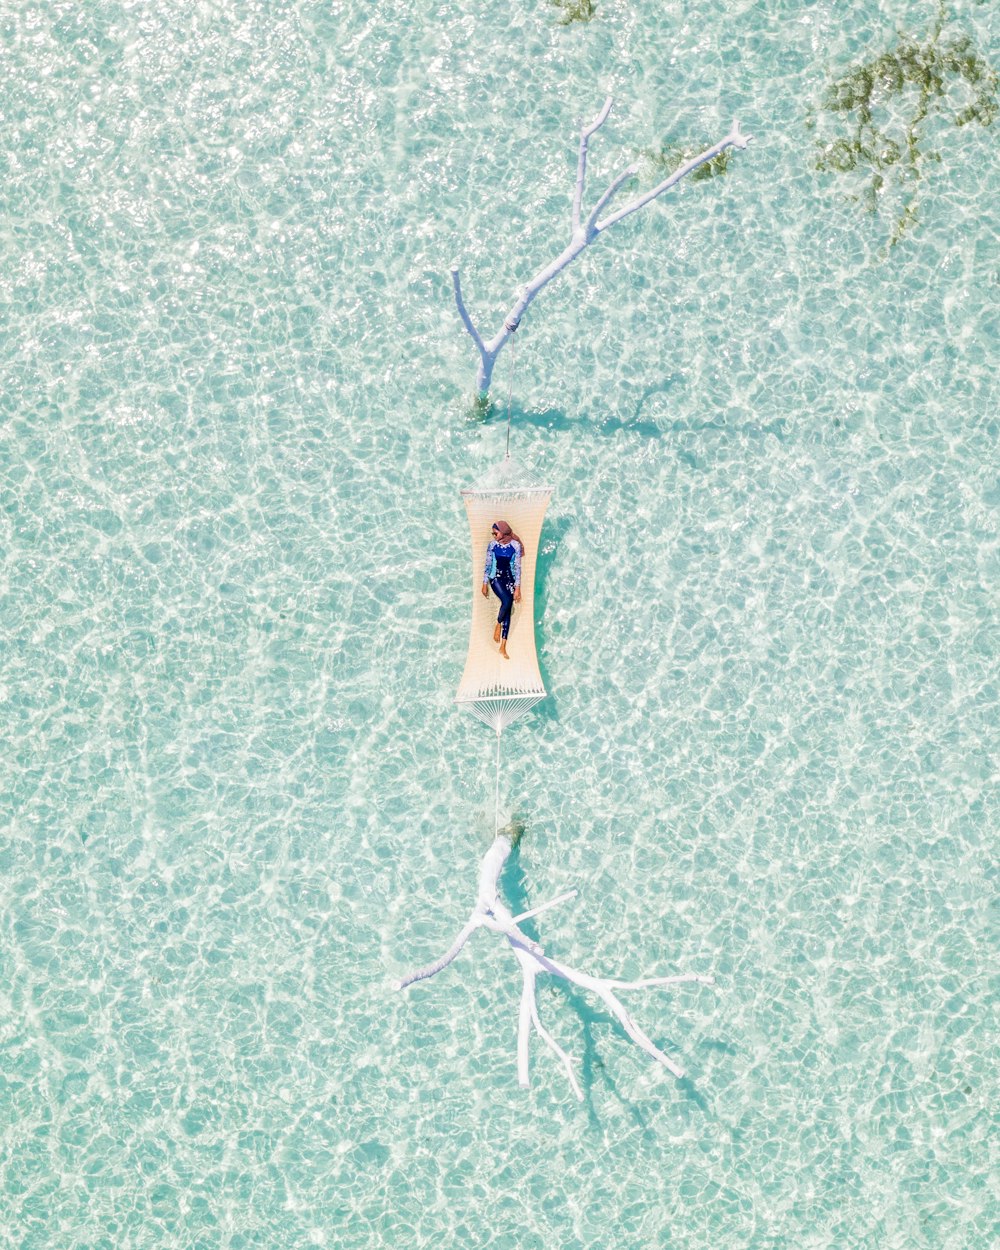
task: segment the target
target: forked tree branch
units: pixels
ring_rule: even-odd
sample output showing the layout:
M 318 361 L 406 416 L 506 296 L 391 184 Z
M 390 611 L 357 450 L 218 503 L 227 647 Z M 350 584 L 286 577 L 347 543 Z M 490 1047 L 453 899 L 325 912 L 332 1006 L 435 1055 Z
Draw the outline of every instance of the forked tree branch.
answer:
M 485 351 L 485 346 L 466 308 L 462 294 L 459 267 L 453 264 L 451 271 L 455 298 L 459 314 L 464 326 L 472 338 L 481 354 Z
M 637 197 L 602 220 L 600 215 L 620 189 L 637 171 L 637 166 L 631 165 L 616 177 L 600 197 L 584 222 L 583 209 L 589 140 L 609 117 L 613 102 L 610 96 L 595 119 L 581 130 L 571 218 L 571 239 L 561 253 L 522 287 L 519 297 L 505 316 L 502 328 L 486 341 L 476 327 L 463 300 L 458 265 L 452 265 L 451 272 L 456 303 L 463 325 L 475 344 L 480 358 L 476 382 L 478 393 L 484 397 L 489 389 L 496 360 L 532 302 L 550 281 L 572 263 L 580 253 L 605 231 L 655 200 L 697 169 L 730 147 L 745 149 L 753 138 L 740 130 L 739 122 L 735 120 L 727 137 L 686 162 L 655 187 Z
M 609 186 L 597 202 L 589 215 L 586 225 L 586 231 L 588 239 L 592 239 L 599 232 L 598 219 L 600 213 L 621 187 L 637 173 L 639 167 L 634 164 L 627 167 Z
M 724 139 L 687 161 L 654 188 L 643 194 L 603 221 L 597 223 L 596 229 L 599 234 L 639 210 L 660 196 L 698 168 L 718 156 L 729 147 L 745 149 L 752 140 L 752 136 L 742 134 L 738 120 L 734 120 L 732 129 Z
M 556 976 L 597 995 L 638 1046 L 679 1079 L 684 1071 L 650 1040 L 616 996 L 616 991 L 639 989 L 690 982 L 708 985 L 714 984 L 713 977 L 690 973 L 633 981 L 599 977 L 573 968 L 547 956 L 542 948 L 519 929 L 517 923 L 571 896 L 567 893 L 515 919 L 499 897 L 498 882 L 504 864 L 511 851 L 511 843 L 505 835 L 497 835 L 481 863 L 477 902 L 469 919 L 446 954 L 435 963 L 405 977 L 398 984 L 399 989 L 435 975 L 451 963 L 477 928 L 485 927 L 506 937 L 521 968 L 523 980 L 519 1011 L 517 1052 L 519 1080 L 522 1086 L 528 1086 L 530 1030 L 532 1026 L 563 1064 L 575 1094 L 582 1101 L 583 1095 L 569 1059 L 540 1022 L 534 984 L 540 972 Z
M 574 234 L 579 229 L 585 181 L 588 145 L 590 137 L 603 125 L 610 113 L 613 103 L 613 98 L 608 96 L 601 111 L 591 124 L 581 131 L 579 150 L 577 176 L 574 196 L 572 218 L 572 230 Z

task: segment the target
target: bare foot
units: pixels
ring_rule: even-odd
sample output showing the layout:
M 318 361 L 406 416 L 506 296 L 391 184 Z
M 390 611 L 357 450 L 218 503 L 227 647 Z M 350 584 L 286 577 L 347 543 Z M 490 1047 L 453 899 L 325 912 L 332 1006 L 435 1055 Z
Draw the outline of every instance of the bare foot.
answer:
M 499 642 L 501 639 L 501 627 L 500 623 L 497 623 L 494 632 L 493 638 L 494 642 Z
M 500 646 L 499 653 L 502 657 L 508 659 L 510 658 L 507 652 L 506 647 L 506 641 L 502 641 Z

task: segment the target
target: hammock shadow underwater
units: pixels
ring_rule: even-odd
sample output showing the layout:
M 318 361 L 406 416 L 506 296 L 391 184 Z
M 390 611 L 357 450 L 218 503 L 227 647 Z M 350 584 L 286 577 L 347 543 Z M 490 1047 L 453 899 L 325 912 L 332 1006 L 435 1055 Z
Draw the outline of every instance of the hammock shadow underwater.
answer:
M 788 422 L 784 417 L 769 421 L 748 419 L 734 424 L 724 413 L 707 419 L 669 417 L 665 412 L 659 420 L 654 416 L 642 416 L 660 395 L 668 397 L 678 377 L 671 377 L 663 383 L 647 388 L 639 398 L 631 417 L 593 416 L 578 413 L 571 416 L 563 410 L 555 408 L 529 410 L 513 406 L 512 417 L 520 425 L 528 425 L 542 430 L 558 432 L 586 431 L 588 435 L 612 437 L 621 432 L 633 433 L 647 440 L 671 439 L 678 434 L 716 433 L 759 440 L 771 434 L 784 442 L 788 437 Z M 487 414 L 473 418 L 480 425 L 498 424 L 507 414 Z

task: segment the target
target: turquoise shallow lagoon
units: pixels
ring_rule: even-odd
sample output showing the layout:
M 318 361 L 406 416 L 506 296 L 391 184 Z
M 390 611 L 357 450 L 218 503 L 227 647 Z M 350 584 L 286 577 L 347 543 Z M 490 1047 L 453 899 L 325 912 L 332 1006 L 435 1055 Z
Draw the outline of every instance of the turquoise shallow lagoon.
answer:
M 997 127 L 953 126 L 951 103 L 927 117 L 920 179 L 889 181 L 879 213 L 865 212 L 859 176 L 816 171 L 817 142 L 846 128 L 820 108 L 826 86 L 849 66 L 933 25 L 935 3 L 597 1 L 593 21 L 563 25 L 554 3 L 30 2 L 0 10 L 0 632 L 0 1244 L 24 1250 L 268 1248 L 986 1250 L 998 1235 L 996 876 L 1000 534 Z M 485 933 L 438 979 L 395 994 L 394 979 L 440 953 L 468 911 L 493 820 L 493 742 L 451 703 L 466 651 L 467 537 L 459 490 L 503 455 L 503 419 L 469 417 L 474 353 L 451 304 L 448 264 L 459 259 L 472 313 L 492 332 L 518 286 L 566 242 L 578 127 L 613 92 L 618 106 L 592 147 L 591 196 L 638 151 L 715 141 L 737 115 L 756 141 L 721 177 L 686 185 L 607 235 L 537 300 L 517 337 L 514 450 L 556 486 L 540 559 L 539 653 L 550 697 L 504 736 L 503 809 L 528 827 L 506 887 L 516 911 L 578 886 L 582 897 L 536 922 L 550 952 L 578 966 L 635 977 L 683 969 L 716 974 L 717 985 L 631 995 L 637 1018 L 689 1071 L 682 1083 L 655 1066 L 584 995 L 544 985 L 542 1016 L 578 1064 L 584 1103 L 536 1038 L 530 1091 L 516 1085 L 517 972 L 509 952 Z M 959 0 L 948 18 L 996 66 L 996 10 Z M 918 220 L 890 250 L 895 213 L 912 192 Z

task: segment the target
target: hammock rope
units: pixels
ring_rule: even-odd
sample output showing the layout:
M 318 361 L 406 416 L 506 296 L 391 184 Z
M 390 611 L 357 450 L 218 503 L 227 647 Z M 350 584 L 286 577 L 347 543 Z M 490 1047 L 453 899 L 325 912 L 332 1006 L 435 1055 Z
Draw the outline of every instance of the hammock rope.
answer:
M 521 322 L 505 322 L 505 326 L 511 337 L 511 365 L 509 379 L 509 385 L 507 411 L 506 442 L 506 459 L 510 458 L 511 412 L 513 386 L 514 382 L 515 359 L 516 332 L 520 323 Z
M 494 838 L 498 835 L 500 826 L 499 821 L 500 779 L 500 757 L 501 729 L 498 727 L 496 734 L 497 741 L 496 762 L 495 795 L 495 821 Z
M 495 731 L 496 736 L 494 836 L 500 833 L 500 788 L 501 736 L 505 728 L 546 696 L 538 666 L 535 648 L 533 612 L 535 562 L 539 548 L 541 525 L 553 490 L 510 458 L 512 399 L 516 368 L 516 332 L 520 323 L 508 320 L 504 325 L 511 338 L 504 460 L 472 487 L 462 490 L 471 531 L 473 576 L 472 597 L 473 610 L 468 657 L 455 702 Z M 510 658 L 500 658 L 489 641 L 492 633 L 491 609 L 479 593 L 483 557 L 490 524 L 498 518 L 506 519 L 512 528 L 524 535 L 528 555 L 522 561 L 522 599 L 512 623 L 517 644 Z

